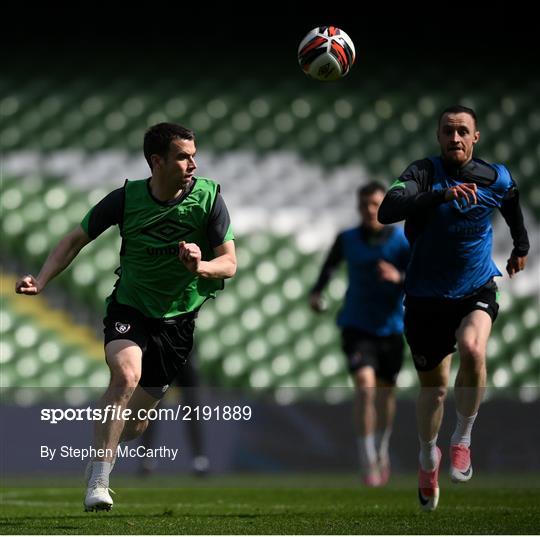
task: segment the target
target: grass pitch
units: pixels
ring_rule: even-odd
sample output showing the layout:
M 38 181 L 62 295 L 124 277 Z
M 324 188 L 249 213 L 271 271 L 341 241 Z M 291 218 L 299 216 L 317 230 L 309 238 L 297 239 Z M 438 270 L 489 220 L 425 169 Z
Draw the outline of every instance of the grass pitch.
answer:
M 42 478 L 3 480 L 0 496 L 0 534 L 242 534 L 504 534 L 538 534 L 540 530 L 540 476 L 475 476 L 469 484 L 453 485 L 445 476 L 440 478 L 441 496 L 438 510 L 432 513 L 420 512 L 416 497 L 416 480 L 414 476 L 394 477 L 389 485 L 382 489 L 363 489 L 355 476 L 217 476 L 199 479 L 180 476 L 154 477 L 145 479 L 113 477 L 112 484 L 118 494 L 113 496 L 115 503 L 112 512 L 84 513 L 82 504 L 84 490 L 79 481 Z

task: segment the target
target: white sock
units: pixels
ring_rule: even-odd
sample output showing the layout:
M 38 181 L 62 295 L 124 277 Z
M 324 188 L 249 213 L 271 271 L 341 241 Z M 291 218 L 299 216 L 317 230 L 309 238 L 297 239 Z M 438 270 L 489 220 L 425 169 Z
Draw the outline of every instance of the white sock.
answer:
M 478 413 L 475 414 L 469 417 L 462 416 L 459 412 L 456 412 L 457 418 L 456 427 L 452 435 L 451 440 L 451 445 L 463 444 L 467 447 L 469 447 L 471 443 L 471 433 L 473 425 Z
M 376 444 L 378 448 L 379 459 L 384 461 L 389 459 L 389 443 L 392 432 L 392 428 L 389 426 L 382 431 L 377 431 L 376 436 Z
M 360 463 L 362 468 L 369 468 L 376 464 L 376 460 L 377 454 L 375 444 L 375 434 L 368 434 L 370 435 L 362 436 L 358 437 L 357 441 Z
M 99 480 L 102 485 L 108 487 L 109 483 L 109 476 L 111 469 L 111 463 L 103 461 L 92 461 L 92 471 L 91 476 L 89 482 L 89 486 L 90 486 Z
M 419 436 L 420 450 L 419 460 L 421 466 L 424 471 L 433 471 L 436 467 L 438 462 L 436 446 L 438 435 L 436 435 L 433 439 L 429 441 L 425 441 Z

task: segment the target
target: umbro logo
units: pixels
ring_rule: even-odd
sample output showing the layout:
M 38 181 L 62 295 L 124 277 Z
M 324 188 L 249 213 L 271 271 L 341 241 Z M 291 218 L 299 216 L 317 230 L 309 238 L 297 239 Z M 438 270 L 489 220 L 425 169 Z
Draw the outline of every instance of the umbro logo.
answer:
M 333 66 L 332 67 L 330 63 L 326 63 L 319 68 L 318 72 L 318 76 L 326 78 L 331 75 L 334 70 L 335 70 Z
M 168 243 L 175 242 L 186 238 L 186 236 L 193 232 L 195 228 L 185 223 L 181 223 L 176 220 L 168 218 L 170 219 L 161 220 L 155 224 L 146 227 L 141 230 L 142 233 L 160 241 Z
M 130 329 L 130 324 L 125 324 L 120 322 L 116 322 L 115 325 L 115 330 L 121 334 L 127 333 Z

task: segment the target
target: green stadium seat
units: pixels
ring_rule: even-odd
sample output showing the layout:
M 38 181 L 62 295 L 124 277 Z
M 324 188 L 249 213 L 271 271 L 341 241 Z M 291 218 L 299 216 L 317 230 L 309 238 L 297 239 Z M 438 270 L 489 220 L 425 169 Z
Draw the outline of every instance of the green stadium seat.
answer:
M 238 344 L 242 339 L 243 335 L 242 327 L 237 322 L 233 321 L 229 321 L 220 328 L 218 333 L 221 343 L 226 347 L 234 346 Z
M 339 374 L 343 369 L 344 365 L 344 361 L 341 355 L 335 352 L 324 355 L 319 362 L 319 369 L 324 378 L 332 378 Z
M 271 364 L 271 368 L 273 373 L 277 378 L 278 384 L 280 378 L 287 377 L 295 368 L 296 362 L 290 353 L 281 353 L 272 358 Z
M 246 355 L 247 359 L 251 362 L 258 362 L 266 360 L 269 356 L 271 348 L 271 346 L 267 339 L 261 335 L 257 335 L 249 339 L 246 346 Z
M 27 353 L 23 353 L 17 357 L 17 361 L 14 365 L 15 370 L 18 376 L 20 383 L 19 385 L 25 385 L 26 381 L 30 380 L 35 378 L 39 372 L 41 368 L 41 364 L 37 358 L 34 354 Z
M 223 361 L 223 370 L 224 378 L 230 379 L 232 383 L 237 382 L 241 378 L 245 378 L 248 368 L 248 363 L 246 358 L 244 354 L 239 352 L 234 352 L 236 353 L 231 353 L 226 356 Z
M 37 349 L 37 354 L 39 359 L 41 363 L 46 364 L 52 364 L 58 362 L 60 359 L 62 354 L 63 348 L 62 344 L 57 341 L 53 339 L 47 339 L 40 344 Z
M 15 355 L 15 351 L 16 347 L 14 342 L 4 337 L 0 341 L 0 367 L 10 362 L 14 359 Z
M 81 354 L 76 353 L 70 354 L 65 357 L 62 362 L 62 368 L 65 375 L 69 378 L 82 379 L 85 374 L 89 368 L 89 360 Z
M 271 387 L 274 379 L 273 375 L 269 367 L 261 365 L 262 366 L 256 366 L 251 372 L 249 378 L 249 384 L 252 388 L 259 389 L 263 389 Z

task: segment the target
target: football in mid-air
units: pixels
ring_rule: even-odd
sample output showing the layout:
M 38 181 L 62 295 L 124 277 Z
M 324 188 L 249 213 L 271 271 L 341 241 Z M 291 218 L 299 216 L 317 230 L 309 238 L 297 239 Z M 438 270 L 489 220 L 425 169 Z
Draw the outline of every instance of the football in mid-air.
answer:
M 320 26 L 310 31 L 301 41 L 298 50 L 298 61 L 304 72 L 311 78 L 323 81 L 332 81 L 337 80 L 347 75 L 355 61 L 355 47 L 350 37 L 342 30 L 334 26 Z

